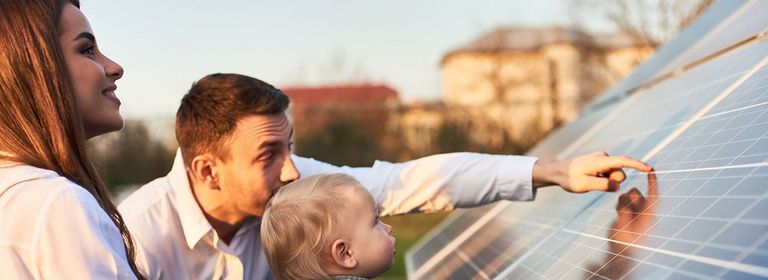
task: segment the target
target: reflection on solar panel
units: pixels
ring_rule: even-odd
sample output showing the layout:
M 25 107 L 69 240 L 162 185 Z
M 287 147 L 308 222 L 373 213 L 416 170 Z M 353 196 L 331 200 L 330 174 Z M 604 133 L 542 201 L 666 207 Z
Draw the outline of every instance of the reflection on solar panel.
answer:
M 605 150 L 612 154 L 625 154 L 651 162 L 657 171 L 653 176 L 631 171 L 618 193 L 567 194 L 556 188 L 541 189 L 534 203 L 502 202 L 481 208 L 459 211 L 416 245 L 406 258 L 410 279 L 665 279 L 768 279 L 768 83 L 767 0 L 750 1 L 719 1 L 693 25 L 651 59 L 626 80 L 594 102 L 579 119 L 559 130 L 530 152 L 539 156 L 566 158 L 597 150 Z

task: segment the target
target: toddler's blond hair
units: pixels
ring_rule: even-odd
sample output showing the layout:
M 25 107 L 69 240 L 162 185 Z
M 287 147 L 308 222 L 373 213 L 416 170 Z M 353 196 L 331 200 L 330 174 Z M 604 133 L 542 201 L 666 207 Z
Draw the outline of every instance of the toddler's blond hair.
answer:
M 359 182 L 349 175 L 341 174 L 325 174 L 308 177 L 282 187 L 267 204 L 261 223 L 261 241 L 274 276 L 278 279 L 327 279 L 331 278 L 321 269 L 323 265 L 330 260 L 330 249 L 333 237 L 339 225 L 339 214 L 349 193 L 350 187 L 363 188 Z M 329 252 L 326 257 L 325 251 Z

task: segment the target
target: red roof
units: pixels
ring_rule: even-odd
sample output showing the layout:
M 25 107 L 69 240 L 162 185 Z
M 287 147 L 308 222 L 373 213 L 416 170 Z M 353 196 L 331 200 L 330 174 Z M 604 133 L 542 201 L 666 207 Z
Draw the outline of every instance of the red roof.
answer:
M 305 105 L 359 104 L 363 103 L 367 104 L 374 103 L 384 103 L 390 100 L 398 100 L 398 92 L 386 85 L 379 85 L 363 84 L 361 85 L 348 85 L 332 86 L 310 87 L 288 87 L 280 89 L 290 97 L 291 103 Z

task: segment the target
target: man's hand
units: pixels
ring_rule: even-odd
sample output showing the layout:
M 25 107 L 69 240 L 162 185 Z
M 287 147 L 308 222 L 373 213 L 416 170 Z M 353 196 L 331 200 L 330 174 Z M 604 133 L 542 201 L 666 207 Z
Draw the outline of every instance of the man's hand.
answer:
M 616 191 L 619 187 L 619 183 L 625 180 L 626 176 L 621 168 L 630 168 L 646 172 L 653 171 L 652 167 L 642 162 L 626 156 L 610 156 L 604 152 L 598 152 L 580 156 L 570 160 L 561 161 L 557 160 L 539 160 L 535 165 L 533 171 L 533 184 L 535 188 L 552 185 L 558 185 L 568 192 L 581 193 L 595 190 L 606 191 Z

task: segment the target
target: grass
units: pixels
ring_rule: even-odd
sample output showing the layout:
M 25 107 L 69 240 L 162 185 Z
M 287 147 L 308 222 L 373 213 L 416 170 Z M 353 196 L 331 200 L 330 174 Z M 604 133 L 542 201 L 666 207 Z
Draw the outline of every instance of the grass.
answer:
M 385 223 L 389 224 L 393 227 L 392 234 L 397 239 L 396 247 L 397 253 L 393 267 L 386 273 L 376 278 L 389 280 L 400 279 L 406 279 L 406 273 L 404 259 L 406 251 L 424 235 L 446 217 L 451 213 L 445 212 L 443 213 L 415 214 L 409 215 L 404 215 L 392 217 L 386 217 L 382 219 Z

